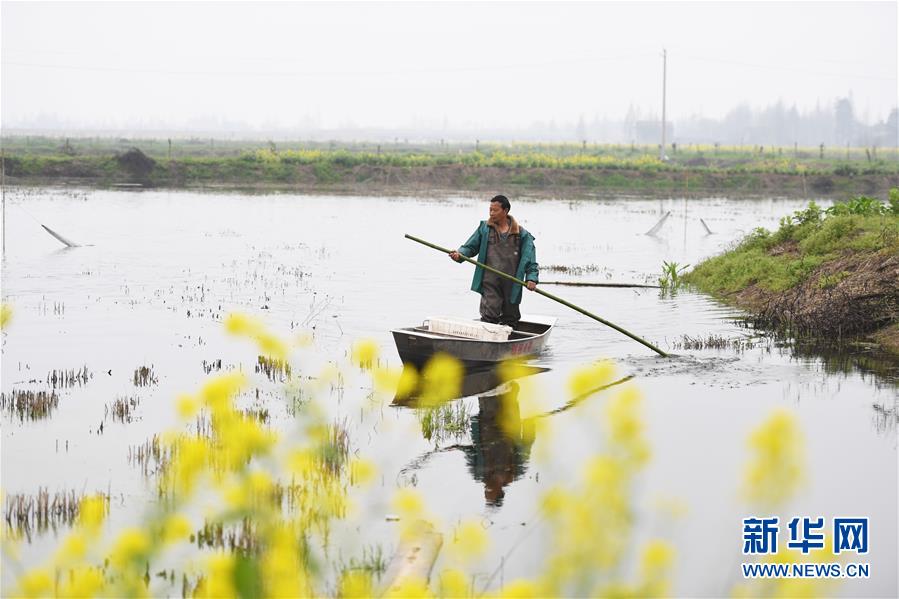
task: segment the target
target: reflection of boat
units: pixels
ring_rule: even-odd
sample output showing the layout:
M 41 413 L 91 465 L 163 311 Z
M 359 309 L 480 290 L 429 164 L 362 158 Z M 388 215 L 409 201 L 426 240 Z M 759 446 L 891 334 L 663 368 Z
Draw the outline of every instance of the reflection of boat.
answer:
M 482 367 L 496 364 L 508 358 L 522 358 L 536 355 L 542 351 L 556 322 L 555 318 L 535 317 L 528 317 L 519 322 L 507 340 L 500 341 L 473 339 L 439 332 L 429 331 L 427 326 L 407 327 L 391 330 L 402 362 L 421 367 L 436 353 L 447 353 L 457 358 L 468 367 Z
M 467 369 L 461 381 L 459 393 L 457 398 L 447 398 L 453 399 L 488 394 L 492 390 L 501 391 L 496 388 L 508 381 L 501 377 L 497 368 L 493 367 L 475 369 Z M 419 379 L 416 388 L 402 395 L 396 394 L 392 405 L 415 406 L 429 384 L 424 375 Z M 550 369 L 524 364 L 516 364 L 515 369 L 515 377 L 524 377 L 548 371 Z M 403 368 L 415 368 L 407 364 Z

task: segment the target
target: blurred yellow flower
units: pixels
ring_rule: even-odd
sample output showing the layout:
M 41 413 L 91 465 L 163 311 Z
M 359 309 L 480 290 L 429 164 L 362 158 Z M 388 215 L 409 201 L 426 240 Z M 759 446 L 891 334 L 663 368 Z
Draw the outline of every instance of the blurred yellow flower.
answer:
M 177 397 L 176 404 L 177 410 L 179 417 L 183 420 L 187 420 L 194 417 L 200 409 L 200 401 L 194 396 L 186 394 L 182 394 Z
M 197 596 L 206 599 L 227 599 L 237 596 L 234 584 L 234 569 L 236 560 L 234 555 L 219 553 L 209 558 L 207 568 L 208 575 L 204 578 L 203 582 L 197 592 Z
M 192 527 L 190 521 L 184 516 L 180 514 L 171 514 L 166 519 L 163 527 L 162 538 L 163 542 L 167 544 L 176 543 L 188 538 L 192 532 Z
M 611 381 L 614 374 L 614 365 L 608 361 L 603 361 L 578 368 L 571 375 L 568 382 L 569 392 L 572 398 L 576 398 L 596 390 Z
M 469 562 L 474 561 L 480 558 L 487 550 L 489 543 L 489 539 L 486 532 L 479 522 L 475 521 L 467 521 L 459 525 L 455 532 L 452 542 L 449 548 L 451 553 L 459 560 Z
M 459 397 L 461 390 L 462 379 L 464 375 L 464 367 L 458 359 L 447 354 L 438 353 L 428 361 L 422 372 L 420 381 L 422 390 L 420 402 L 421 406 L 433 406 L 455 398 Z
M 26 597 L 40 597 L 49 596 L 53 590 L 53 580 L 50 572 L 44 569 L 35 569 L 22 576 L 19 580 L 19 585 L 21 590 L 21 594 Z
M 424 513 L 424 503 L 420 493 L 412 489 L 406 488 L 400 488 L 395 494 L 392 501 L 393 508 L 404 518 L 412 519 L 421 517 Z
M 374 590 L 370 573 L 360 570 L 351 570 L 343 573 L 340 582 L 339 598 L 368 598 L 374 596 Z
M 374 362 L 378 358 L 379 350 L 377 343 L 373 340 L 369 339 L 365 339 L 354 342 L 351 349 L 351 361 L 355 366 L 368 369 L 373 367 Z
M 110 562 L 117 567 L 122 568 L 131 565 L 137 565 L 137 562 L 150 550 L 150 540 L 146 532 L 138 528 L 127 528 L 118 537 L 109 556 Z
M 516 580 L 504 586 L 499 593 L 499 597 L 503 599 L 538 599 L 548 595 L 541 591 L 537 583 L 529 580 Z
M 95 534 L 103 524 L 108 510 L 108 500 L 102 495 L 96 495 L 91 497 L 87 497 L 82 500 L 79 510 L 78 523 L 80 527 L 88 533 Z
M 641 559 L 641 570 L 642 576 L 646 579 L 653 579 L 665 573 L 673 564 L 675 553 L 674 547 L 666 541 L 658 539 L 654 539 L 646 543 L 643 549 Z
M 236 372 L 218 376 L 209 381 L 202 387 L 200 395 L 204 404 L 212 410 L 214 414 L 219 413 L 231 407 L 231 400 L 242 388 L 246 381 L 246 376 L 242 373 Z
M 352 484 L 361 485 L 365 485 L 373 480 L 377 473 L 377 467 L 372 461 L 362 458 L 352 458 L 349 464 L 350 480 Z
M 91 567 L 81 567 L 69 571 L 68 577 L 62 577 L 58 595 L 60 597 L 68 597 L 74 599 L 81 599 L 89 597 L 94 597 L 100 594 L 104 587 L 106 582 L 104 578 L 103 573 L 99 568 Z
M 77 562 L 83 559 L 87 552 L 87 541 L 84 536 L 80 531 L 73 532 L 64 539 L 57 552 L 56 557 L 60 563 L 68 563 Z
M 457 569 L 449 568 L 442 571 L 439 576 L 438 581 L 439 589 L 438 596 L 445 598 L 452 598 L 467 597 L 471 595 L 471 585 L 465 573 Z
M 783 409 L 778 409 L 771 414 L 768 419 L 752 432 L 749 438 L 750 459 L 746 467 L 744 486 L 745 494 L 750 501 L 769 506 L 781 504 L 792 496 L 798 489 L 802 482 L 805 461 L 803 436 L 795 416 Z
M 4 303 L 0 305 L 0 329 L 5 328 L 11 320 L 12 316 L 12 309 L 10 305 Z

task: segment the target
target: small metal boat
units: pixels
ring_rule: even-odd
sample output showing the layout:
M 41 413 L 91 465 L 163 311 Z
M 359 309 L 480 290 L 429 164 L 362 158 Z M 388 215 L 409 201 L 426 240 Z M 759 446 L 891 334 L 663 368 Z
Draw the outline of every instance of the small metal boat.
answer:
M 509 358 L 520 359 L 537 355 L 542 351 L 556 322 L 555 318 L 530 316 L 522 318 L 506 340 L 478 340 L 429 330 L 426 325 L 396 329 L 392 331 L 400 358 L 405 363 L 421 367 L 433 356 L 438 353 L 446 353 L 458 358 L 468 369 L 494 365 Z

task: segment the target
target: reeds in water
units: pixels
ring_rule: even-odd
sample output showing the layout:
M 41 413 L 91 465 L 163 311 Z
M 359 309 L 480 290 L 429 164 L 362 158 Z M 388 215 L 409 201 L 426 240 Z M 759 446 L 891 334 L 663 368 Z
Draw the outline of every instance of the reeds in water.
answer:
M 226 549 L 232 552 L 248 555 L 257 553 L 260 548 L 260 542 L 256 524 L 250 518 L 244 517 L 237 526 L 226 526 L 220 522 L 205 522 L 203 527 L 190 539 L 196 542 L 199 548 Z
M 155 435 L 140 445 L 129 446 L 127 458 L 129 464 L 140 467 L 144 476 L 148 476 L 163 471 L 170 463 L 173 456 L 172 446 L 167 444 L 163 443 L 159 435 Z
M 54 388 L 66 388 L 75 386 L 76 384 L 80 386 L 86 384 L 92 376 L 85 364 L 81 369 L 77 370 L 72 369 L 68 370 L 60 369 L 55 369 L 49 372 L 45 381 Z
M 135 369 L 133 377 L 133 384 L 137 387 L 144 387 L 157 384 L 158 380 L 152 366 L 141 366 Z
M 0 410 L 18 418 L 21 423 L 24 419 L 33 420 L 48 418 L 54 410 L 58 407 L 59 397 L 56 391 L 44 391 L 22 390 L 13 389 L 9 394 L 4 393 L 0 394 Z
M 135 396 L 129 397 L 117 397 L 112 403 L 107 405 L 105 409 L 105 415 L 111 415 L 113 420 L 123 423 L 129 423 L 133 421 L 134 416 L 134 412 L 140 402 L 139 398 Z
M 283 382 L 291 377 L 291 368 L 289 363 L 285 360 L 259 355 L 255 369 L 255 373 L 264 373 L 269 380 L 273 382 Z
M 706 349 L 729 350 L 741 352 L 746 350 L 755 348 L 757 345 L 757 340 L 745 336 L 730 338 L 718 335 L 711 334 L 705 337 L 692 337 L 688 335 L 684 335 L 678 340 L 674 341 L 672 345 L 675 350 L 702 350 Z
M 71 526 L 79 515 L 82 502 L 88 495 L 79 495 L 73 490 L 56 492 L 52 496 L 46 488 L 39 488 L 37 494 L 11 494 L 7 496 L 4 508 L 4 517 L 9 528 L 15 533 L 24 534 L 30 539 L 32 531 L 43 532 L 50 528 L 55 531 L 61 526 Z M 98 493 L 90 497 L 99 496 L 105 500 L 104 504 L 108 513 L 110 498 L 109 494 Z

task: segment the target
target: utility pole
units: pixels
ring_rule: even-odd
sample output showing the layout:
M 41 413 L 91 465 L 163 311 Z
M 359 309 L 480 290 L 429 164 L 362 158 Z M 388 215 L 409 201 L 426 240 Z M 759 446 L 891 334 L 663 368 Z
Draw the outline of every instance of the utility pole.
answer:
M 667 52 L 663 47 L 663 75 L 662 98 L 661 145 L 659 158 L 661 161 L 665 161 L 666 130 L 666 79 L 667 57 Z
M 2 202 L 2 259 L 5 260 L 6 230 L 5 199 L 5 151 L 0 150 L 0 202 Z

